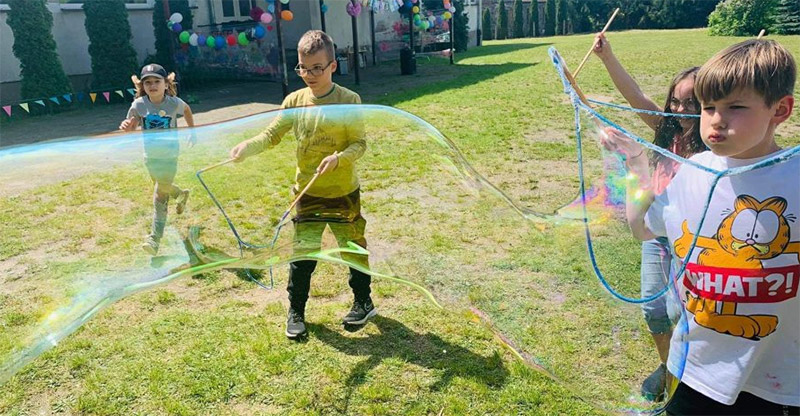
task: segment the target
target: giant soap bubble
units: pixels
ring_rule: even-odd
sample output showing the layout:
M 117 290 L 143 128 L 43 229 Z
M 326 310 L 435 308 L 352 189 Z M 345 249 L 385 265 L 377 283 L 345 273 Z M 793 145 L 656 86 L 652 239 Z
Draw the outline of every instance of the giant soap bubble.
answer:
M 631 179 L 620 154 L 606 151 L 589 138 L 600 138 L 611 121 L 574 100 L 578 135 L 578 160 L 524 161 L 508 167 L 508 183 L 491 184 L 469 164 L 450 139 L 419 117 L 389 107 L 340 105 L 283 110 L 196 128 L 64 140 L 0 150 L 0 213 L 3 217 L 0 259 L 5 270 L 0 293 L 2 312 L 9 323 L 0 336 L 0 383 L 5 383 L 26 366 L 37 366 L 37 358 L 117 300 L 175 279 L 226 268 L 253 283 L 252 290 L 286 286 L 288 261 L 312 259 L 340 267 L 348 265 L 373 275 L 373 285 L 401 283 L 409 290 L 401 296 L 424 296 L 433 310 L 440 307 L 473 310 L 527 363 L 570 389 L 576 397 L 611 412 L 653 413 L 665 406 L 673 381 L 664 384 L 662 393 L 648 398 L 640 393 L 642 382 L 661 362 L 641 313 L 643 303 L 663 312 L 665 330 L 675 334 L 669 352 L 670 372 L 679 379 L 688 342 L 681 335 L 691 317 L 682 312 L 674 267 L 661 271 L 658 291 L 643 293 L 640 276 L 640 243 L 631 237 L 623 216 L 626 185 Z M 281 143 L 241 163 L 226 163 L 230 147 L 257 134 L 278 117 L 294 120 L 294 129 L 303 129 L 313 119 L 323 127 L 362 125 L 367 149 L 357 163 L 366 245 L 343 232 L 355 219 L 335 216 L 311 204 L 302 208 L 306 217 L 316 217 L 309 235 L 309 222 L 292 221 L 296 211 L 283 218 L 294 196 L 297 145 L 291 130 Z M 167 204 L 163 234 L 155 257 L 141 249 L 153 221 L 153 186 L 142 152 L 144 143 L 180 143 L 174 185 L 191 190 L 184 212 L 178 216 L 174 199 Z M 514 184 L 535 180 L 537 194 L 530 198 Z M 546 266 L 563 270 L 557 274 L 539 272 Z M 554 170 L 574 171 L 566 179 Z M 642 147 L 651 156 L 652 147 Z

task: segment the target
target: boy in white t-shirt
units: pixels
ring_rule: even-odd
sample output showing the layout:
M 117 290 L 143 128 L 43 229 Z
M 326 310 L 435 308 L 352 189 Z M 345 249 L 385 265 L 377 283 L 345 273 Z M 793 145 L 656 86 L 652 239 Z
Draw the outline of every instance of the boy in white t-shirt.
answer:
M 628 191 L 627 218 L 634 236 L 644 241 L 666 235 L 678 259 L 685 259 L 702 219 L 696 246 L 689 257 L 684 274 L 676 278 L 676 286 L 687 311 L 688 333 L 674 333 L 672 351 L 680 351 L 687 347 L 684 364 L 682 354 L 673 354 L 667 366 L 672 374 L 683 374 L 667 410 L 667 414 L 798 414 L 800 403 L 800 302 L 797 295 L 800 278 L 800 158 L 794 157 L 781 163 L 740 174 L 721 177 L 715 188 L 705 218 L 703 208 L 716 175 L 687 164 L 681 167 L 665 192 L 655 197 L 645 181 Z M 796 67 L 793 57 L 784 47 L 771 40 L 748 40 L 732 46 L 718 53 L 701 68 L 695 81 L 695 92 L 702 104 L 701 136 L 710 150 L 693 156 L 692 161 L 718 171 L 754 164 L 783 152 L 773 139 L 776 127 L 791 116 L 794 104 L 793 91 L 796 78 Z M 647 177 L 647 156 L 618 136 L 611 138 L 617 148 L 630 155 L 627 160 L 629 171 Z

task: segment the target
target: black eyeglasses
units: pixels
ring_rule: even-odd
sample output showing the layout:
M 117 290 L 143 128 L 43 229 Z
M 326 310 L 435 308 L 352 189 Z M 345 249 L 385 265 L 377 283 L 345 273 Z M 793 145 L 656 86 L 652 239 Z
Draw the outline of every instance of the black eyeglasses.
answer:
M 314 76 L 319 76 L 335 61 L 331 59 L 328 64 L 323 67 L 306 68 L 302 67 L 299 63 L 294 69 L 299 76 L 303 76 L 309 73 Z

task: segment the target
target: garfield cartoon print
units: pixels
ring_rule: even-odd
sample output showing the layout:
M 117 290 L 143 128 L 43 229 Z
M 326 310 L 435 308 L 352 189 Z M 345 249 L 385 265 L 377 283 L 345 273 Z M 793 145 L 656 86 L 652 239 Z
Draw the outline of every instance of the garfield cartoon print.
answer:
M 694 315 L 695 322 L 701 326 L 723 334 L 755 340 L 765 337 L 774 332 L 779 324 L 777 316 L 761 314 L 745 314 L 737 312 L 738 306 L 744 303 L 764 303 L 781 302 L 795 297 L 800 276 L 800 241 L 790 241 L 790 229 L 796 221 L 796 215 L 786 212 L 787 202 L 783 197 L 770 197 L 760 201 L 752 196 L 743 194 L 735 199 L 733 208 L 721 221 L 714 236 L 708 237 L 701 235 L 697 237 L 696 249 L 700 250 L 695 261 L 687 263 L 683 281 L 685 289 L 687 311 Z M 685 219 L 681 225 L 682 235 L 674 242 L 674 249 L 677 256 L 685 259 L 695 237 L 689 229 L 688 223 Z M 790 255 L 789 265 L 767 268 L 764 261 Z

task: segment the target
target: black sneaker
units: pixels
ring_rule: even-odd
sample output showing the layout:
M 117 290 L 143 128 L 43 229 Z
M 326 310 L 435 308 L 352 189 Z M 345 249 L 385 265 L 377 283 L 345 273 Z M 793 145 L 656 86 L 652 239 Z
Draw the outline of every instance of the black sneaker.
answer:
M 307 334 L 306 327 L 304 323 L 304 314 L 296 312 L 295 310 L 290 308 L 288 315 L 285 333 L 286 336 L 291 339 L 295 339 L 303 336 Z
M 641 388 L 641 393 L 647 400 L 654 401 L 659 401 L 663 400 L 666 388 L 667 376 L 667 371 L 665 365 L 661 364 L 654 372 L 643 381 Z
M 349 313 L 343 318 L 342 323 L 345 325 L 363 325 L 371 318 L 377 315 L 377 309 L 375 308 L 371 299 L 367 298 L 366 300 L 355 300 L 355 301 Z

